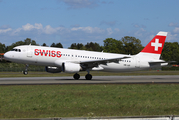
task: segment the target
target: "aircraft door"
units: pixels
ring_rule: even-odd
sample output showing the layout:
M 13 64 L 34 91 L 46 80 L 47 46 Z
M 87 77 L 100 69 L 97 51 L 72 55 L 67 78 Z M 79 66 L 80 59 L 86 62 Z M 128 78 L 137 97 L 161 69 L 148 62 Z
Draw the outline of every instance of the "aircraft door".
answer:
M 30 45 L 27 47 L 27 57 L 32 57 L 32 49 Z

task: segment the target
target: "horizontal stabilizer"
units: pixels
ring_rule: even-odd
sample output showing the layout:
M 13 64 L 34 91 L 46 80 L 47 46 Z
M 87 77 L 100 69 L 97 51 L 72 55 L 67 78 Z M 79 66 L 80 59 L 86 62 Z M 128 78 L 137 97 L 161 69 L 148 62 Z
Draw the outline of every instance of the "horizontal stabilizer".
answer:
M 176 61 L 168 61 L 161 60 L 157 61 L 153 61 L 149 62 L 150 64 L 159 63 L 176 63 Z
M 167 62 L 163 60 L 158 60 L 160 61 L 153 61 L 149 62 L 149 64 L 151 67 L 156 66 L 166 66 L 170 63 L 175 63 L 177 61 L 167 61 Z

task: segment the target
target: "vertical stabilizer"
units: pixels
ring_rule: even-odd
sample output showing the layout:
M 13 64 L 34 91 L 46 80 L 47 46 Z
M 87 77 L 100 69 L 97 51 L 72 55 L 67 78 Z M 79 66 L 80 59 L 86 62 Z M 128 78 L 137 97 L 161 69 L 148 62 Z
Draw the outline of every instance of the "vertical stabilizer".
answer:
M 147 45 L 138 55 L 142 55 L 145 56 L 145 55 L 153 57 L 155 59 L 159 59 L 162 52 L 162 50 L 164 46 L 165 41 L 167 34 L 167 32 L 164 32 L 160 31 Z

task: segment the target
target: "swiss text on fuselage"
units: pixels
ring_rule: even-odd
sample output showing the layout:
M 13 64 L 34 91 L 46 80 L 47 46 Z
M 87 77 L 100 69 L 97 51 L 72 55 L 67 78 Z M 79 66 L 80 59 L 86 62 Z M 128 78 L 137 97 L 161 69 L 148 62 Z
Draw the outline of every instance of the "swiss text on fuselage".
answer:
M 51 50 L 47 50 L 35 49 L 34 54 L 37 56 L 41 55 L 42 56 L 54 57 L 58 57 L 59 59 L 61 56 L 61 52 L 59 51 Z

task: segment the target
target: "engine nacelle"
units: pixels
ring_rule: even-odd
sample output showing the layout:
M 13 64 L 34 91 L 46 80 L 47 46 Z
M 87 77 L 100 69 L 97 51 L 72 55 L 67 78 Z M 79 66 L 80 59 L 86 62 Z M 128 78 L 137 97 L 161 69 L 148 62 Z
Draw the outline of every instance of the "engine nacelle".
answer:
M 53 73 L 60 73 L 62 71 L 60 67 L 56 67 L 46 66 L 45 68 L 46 72 Z
M 76 73 L 80 71 L 81 69 L 81 68 L 80 64 L 70 63 L 62 63 L 62 71 L 68 73 Z

